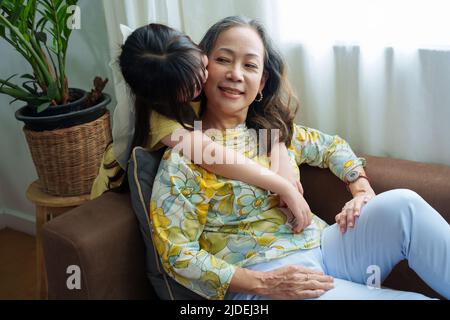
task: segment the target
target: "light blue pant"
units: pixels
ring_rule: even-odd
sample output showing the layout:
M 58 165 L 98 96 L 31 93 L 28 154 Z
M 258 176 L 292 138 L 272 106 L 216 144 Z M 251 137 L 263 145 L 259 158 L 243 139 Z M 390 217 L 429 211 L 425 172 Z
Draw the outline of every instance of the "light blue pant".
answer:
M 302 250 L 288 256 L 265 263 L 249 266 L 249 269 L 267 271 L 287 265 L 296 264 L 322 271 L 334 277 L 334 288 L 322 295 L 319 299 L 428 299 L 425 296 L 417 293 L 375 288 L 366 284 L 376 285 L 383 282 L 397 263 L 406 258 L 410 267 L 432 288 L 446 298 L 450 299 L 450 226 L 433 208 L 414 192 L 406 189 L 398 189 L 379 194 L 363 207 L 354 228 L 349 228 L 343 235 L 336 224 L 326 228 L 322 235 L 321 247 L 309 250 Z M 268 299 L 264 297 L 244 294 L 228 293 L 225 299 L 241 300 Z

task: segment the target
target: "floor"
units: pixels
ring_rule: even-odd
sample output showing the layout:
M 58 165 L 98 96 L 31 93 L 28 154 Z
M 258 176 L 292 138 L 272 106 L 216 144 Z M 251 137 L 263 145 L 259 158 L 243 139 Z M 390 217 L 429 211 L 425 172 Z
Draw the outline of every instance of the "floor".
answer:
M 0 230 L 0 300 L 32 300 L 36 299 L 36 252 L 35 237 L 7 228 Z

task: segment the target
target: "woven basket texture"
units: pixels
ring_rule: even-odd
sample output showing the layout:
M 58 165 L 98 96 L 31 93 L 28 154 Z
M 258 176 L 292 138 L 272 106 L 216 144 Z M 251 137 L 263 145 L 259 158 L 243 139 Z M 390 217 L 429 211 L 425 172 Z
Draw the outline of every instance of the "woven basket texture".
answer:
M 23 128 L 42 188 L 46 193 L 57 196 L 73 196 L 89 194 L 93 183 L 98 173 L 104 151 L 106 147 L 112 140 L 109 111 L 107 111 L 103 116 L 91 122 L 67 128 L 38 132 Z

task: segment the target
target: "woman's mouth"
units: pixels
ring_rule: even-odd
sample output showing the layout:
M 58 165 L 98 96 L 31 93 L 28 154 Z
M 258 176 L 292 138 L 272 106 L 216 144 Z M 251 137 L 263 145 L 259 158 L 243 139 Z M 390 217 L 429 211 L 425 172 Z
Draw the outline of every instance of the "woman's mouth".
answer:
M 245 93 L 237 89 L 228 87 L 220 87 L 219 85 L 219 90 L 227 97 L 235 99 L 240 97 L 240 96 L 244 94 Z

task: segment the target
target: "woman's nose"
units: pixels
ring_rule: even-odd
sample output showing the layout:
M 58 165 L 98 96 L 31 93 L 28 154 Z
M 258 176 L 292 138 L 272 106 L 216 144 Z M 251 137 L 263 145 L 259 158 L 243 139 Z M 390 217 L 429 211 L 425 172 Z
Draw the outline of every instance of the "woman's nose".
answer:
M 227 73 L 227 79 L 234 81 L 243 81 L 243 73 L 239 66 L 235 66 L 230 68 Z

